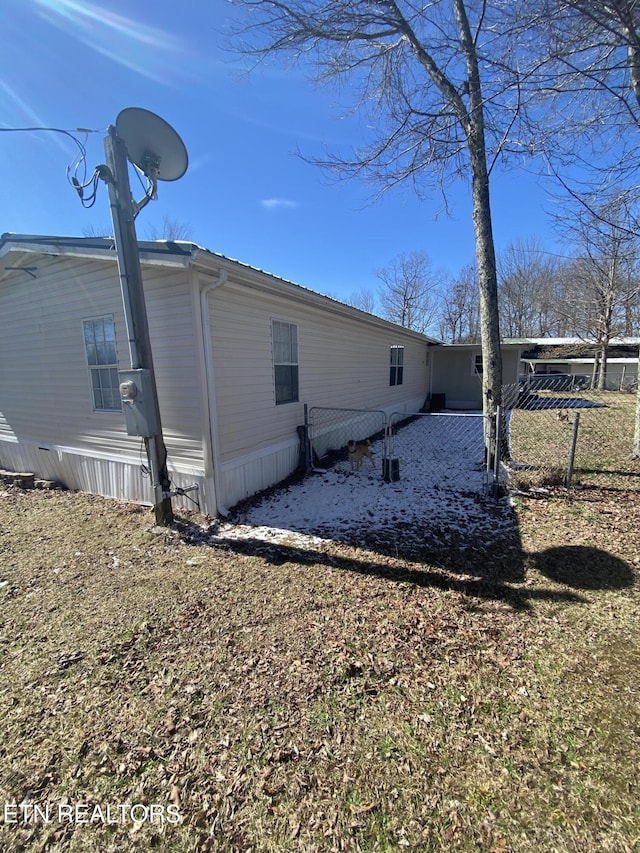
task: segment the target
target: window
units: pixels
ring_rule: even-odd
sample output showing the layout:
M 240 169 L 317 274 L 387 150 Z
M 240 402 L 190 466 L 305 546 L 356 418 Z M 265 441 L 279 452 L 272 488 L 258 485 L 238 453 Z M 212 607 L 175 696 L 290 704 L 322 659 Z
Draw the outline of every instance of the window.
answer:
M 83 325 L 85 348 L 90 377 L 94 410 L 115 411 L 121 411 L 114 322 L 112 317 L 105 317 L 96 319 L 84 320 Z
M 298 360 L 297 325 L 282 321 L 272 320 L 272 339 L 275 389 L 275 401 L 277 405 L 292 402 L 298 401 Z
M 404 346 L 390 346 L 390 386 L 401 385 L 403 384 Z
M 473 361 L 473 374 L 482 376 L 483 372 L 483 362 L 481 353 L 476 353 L 478 354 L 474 354 Z

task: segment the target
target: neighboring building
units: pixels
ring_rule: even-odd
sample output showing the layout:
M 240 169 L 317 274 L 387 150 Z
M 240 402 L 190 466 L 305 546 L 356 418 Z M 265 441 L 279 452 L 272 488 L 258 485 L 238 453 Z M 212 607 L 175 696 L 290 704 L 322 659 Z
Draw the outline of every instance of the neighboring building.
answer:
M 524 350 L 522 356 L 523 374 L 528 375 L 535 374 L 577 376 L 590 383 L 593 381 L 599 349 L 598 345 L 576 338 L 539 338 L 526 341 L 519 341 Z M 605 390 L 632 390 L 637 386 L 640 338 L 617 338 L 611 340 L 608 349 L 605 378 Z

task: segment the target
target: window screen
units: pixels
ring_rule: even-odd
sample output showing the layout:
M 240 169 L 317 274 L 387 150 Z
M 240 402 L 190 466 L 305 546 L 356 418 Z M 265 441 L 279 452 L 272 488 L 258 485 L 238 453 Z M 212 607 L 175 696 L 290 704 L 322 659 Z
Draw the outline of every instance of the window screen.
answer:
M 84 341 L 87 360 L 89 370 L 94 410 L 121 411 L 114 321 L 112 317 L 103 317 L 83 321 Z
M 400 346 L 390 346 L 390 384 L 391 386 L 403 384 L 404 350 L 404 347 Z
M 272 320 L 272 335 L 275 393 L 276 404 L 294 402 L 298 401 L 298 358 L 297 325 L 282 321 Z

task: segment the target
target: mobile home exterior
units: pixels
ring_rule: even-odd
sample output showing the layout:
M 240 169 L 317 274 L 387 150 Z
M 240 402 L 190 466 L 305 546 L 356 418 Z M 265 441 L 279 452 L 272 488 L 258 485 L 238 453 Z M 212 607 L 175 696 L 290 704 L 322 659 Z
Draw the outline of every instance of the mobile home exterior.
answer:
M 433 395 L 439 395 L 444 401 L 446 408 L 454 410 L 479 410 L 483 409 L 482 392 L 482 351 L 479 344 L 453 344 L 444 346 L 433 351 L 430 384 Z M 521 344 L 511 344 L 503 343 L 501 347 L 503 387 L 516 386 L 519 378 L 521 353 L 523 348 Z
M 274 276 L 186 242 L 140 242 L 140 254 L 162 425 L 172 483 L 180 490 L 197 484 L 200 509 L 207 514 L 224 514 L 232 505 L 287 477 L 299 465 L 299 427 L 304 421 L 304 404 L 408 412 L 420 410 L 431 390 L 431 354 L 438 342 Z M 145 503 L 153 503 L 151 484 L 141 474 L 141 440 L 127 434 L 118 391 L 118 371 L 129 368 L 128 344 L 113 240 L 106 238 L 70 238 L 7 234 L 0 237 L 0 466 L 64 482 L 70 488 Z

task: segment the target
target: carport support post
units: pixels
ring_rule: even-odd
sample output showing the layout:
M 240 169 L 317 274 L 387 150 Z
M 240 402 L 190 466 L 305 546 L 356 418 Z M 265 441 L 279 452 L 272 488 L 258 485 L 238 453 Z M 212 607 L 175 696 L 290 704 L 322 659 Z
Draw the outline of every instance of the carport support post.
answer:
M 118 137 L 115 126 L 109 126 L 104 142 L 105 153 L 109 174 L 103 177 L 107 184 L 114 235 L 132 369 L 146 369 L 150 372 L 151 389 L 157 422 L 157 433 L 144 438 L 154 492 L 154 510 L 156 523 L 161 526 L 169 526 L 174 522 L 170 495 L 170 484 L 166 463 L 166 450 L 163 439 L 149 332 L 131 192 L 129 180 L 127 155 L 125 143 Z
M 580 416 L 578 412 L 576 412 L 574 420 L 570 447 L 568 459 L 567 469 L 564 482 L 565 488 L 570 488 L 573 475 L 578 434 Z

